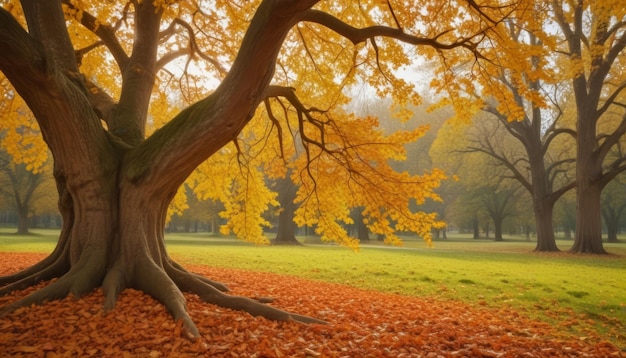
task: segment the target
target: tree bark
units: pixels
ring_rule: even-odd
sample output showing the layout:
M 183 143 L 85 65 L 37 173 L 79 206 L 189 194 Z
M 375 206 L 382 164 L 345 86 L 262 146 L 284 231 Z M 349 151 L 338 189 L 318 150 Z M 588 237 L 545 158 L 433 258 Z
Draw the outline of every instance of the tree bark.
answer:
M 363 222 L 362 218 L 362 216 L 360 221 L 356 223 L 358 228 L 358 237 L 357 237 L 360 242 L 369 242 L 370 240 L 369 231 L 367 227 Z
M 568 252 L 575 253 L 584 253 L 603 254 L 607 253 L 603 247 L 602 238 L 601 202 L 601 195 L 604 184 L 602 180 L 602 162 L 597 159 L 597 154 L 593 148 L 597 148 L 597 130 L 596 126 L 597 120 L 596 108 L 597 102 L 596 97 L 587 95 L 586 82 L 581 78 L 574 80 L 574 87 L 578 97 L 577 104 L 577 139 L 576 143 L 577 155 L 576 178 L 577 183 L 576 198 L 576 229 L 574 243 Z
M 472 218 L 473 239 L 479 239 L 480 237 L 480 228 L 479 221 L 477 216 L 474 216 L 473 220 Z
M 294 202 L 297 192 L 297 188 L 291 181 L 288 174 L 287 178 L 277 179 L 278 200 L 281 206 L 278 221 L 278 225 L 276 237 L 270 242 L 275 245 L 301 245 L 300 241 L 297 240 L 295 234 L 296 226 L 294 220 L 295 211 L 298 207 Z
M 597 185 L 593 185 L 581 190 L 577 190 L 577 223 L 574 242 L 569 251 L 573 253 L 582 253 L 603 254 L 607 253 L 603 246 L 602 238 L 601 201 L 601 189 Z
M 503 232 L 502 228 L 503 222 L 503 218 L 497 218 L 499 219 L 494 219 L 494 241 L 498 242 L 500 241 L 504 241 L 503 238 Z
M 66 35 L 42 30 L 29 35 L 8 12 L 0 9 L 0 69 L 28 104 L 39 123 L 43 136 L 54 156 L 54 174 L 59 194 L 59 207 L 63 220 L 59 241 L 54 251 L 44 260 L 28 269 L 0 279 L 0 295 L 54 278 L 58 279 L 23 299 L 1 308 L 0 313 L 8 313 L 18 308 L 65 297 L 70 294 L 80 297 L 101 285 L 105 298 L 105 310 L 111 310 L 124 288 L 136 288 L 152 296 L 165 305 L 176 321 L 183 321 L 184 332 L 192 339 L 200 334 L 187 312 L 183 292 L 193 292 L 208 302 L 272 319 L 308 323 L 325 323 L 312 318 L 286 312 L 250 299 L 225 294 L 226 286 L 185 270 L 167 255 L 163 236 L 167 207 L 179 187 L 195 167 L 235 137 L 251 117 L 261 100 L 273 74 L 276 56 L 288 31 L 315 1 L 266 1 L 261 4 L 242 43 L 239 55 L 221 86 L 209 97 L 189 107 L 147 140 L 143 141 L 143 131 L 138 128 L 145 119 L 153 79 L 148 79 L 152 63 L 141 59 L 141 53 L 153 51 L 153 34 L 158 34 L 158 12 L 151 2 L 140 2 L 136 11 L 136 20 L 146 26 L 139 27 L 145 36 L 137 38 L 129 62 L 116 118 L 112 118 L 113 136 L 103 129 L 98 115 L 91 106 L 85 88 L 72 73 L 77 70 L 71 62 L 64 62 L 64 47 L 54 47 L 58 40 L 51 37 Z M 32 1 L 27 9 L 29 21 L 63 21 L 60 3 L 42 2 L 54 7 L 43 9 Z M 44 11 L 58 11 L 50 17 Z
M 29 232 L 29 225 L 28 212 L 24 213 L 18 213 L 18 218 L 17 233 L 20 234 L 28 234 Z
M 553 219 L 553 203 L 549 201 L 538 201 L 533 200 L 536 227 L 537 237 L 537 243 L 534 251 L 541 252 L 553 252 L 560 251 L 556 243 L 554 232 Z M 529 239 L 529 230 L 527 230 L 527 239 Z
M 607 231 L 607 242 L 613 243 L 618 242 L 618 234 L 624 209 L 626 209 L 626 203 L 616 208 L 609 202 L 605 202 L 603 206 L 602 213 L 606 227 Z

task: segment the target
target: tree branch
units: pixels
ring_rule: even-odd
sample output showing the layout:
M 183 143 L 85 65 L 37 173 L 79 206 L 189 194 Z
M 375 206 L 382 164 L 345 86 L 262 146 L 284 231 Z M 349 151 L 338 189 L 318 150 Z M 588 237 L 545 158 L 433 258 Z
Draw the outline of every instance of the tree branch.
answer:
M 75 7 L 74 3 L 69 0 L 62 0 L 63 4 L 67 6 L 69 9 L 76 10 L 80 10 L 82 15 L 79 20 L 82 25 L 97 36 L 107 48 L 117 63 L 119 68 L 121 69 L 125 68 L 129 60 L 129 57 L 118 40 L 115 34 L 114 28 L 107 24 L 103 24 L 91 14 Z
M 326 27 L 332 30 L 346 38 L 356 45 L 369 39 L 380 36 L 392 38 L 410 44 L 428 46 L 439 49 L 452 49 L 460 47 L 466 48 L 473 52 L 476 52 L 477 44 L 471 41 L 477 36 L 483 36 L 480 33 L 468 38 L 461 38 L 454 42 L 446 44 L 437 40 L 448 32 L 444 32 L 432 38 L 414 36 L 406 33 L 399 28 L 394 28 L 383 26 L 372 26 L 360 29 L 352 26 L 327 13 L 317 10 L 310 9 L 306 12 L 302 21 L 312 22 Z

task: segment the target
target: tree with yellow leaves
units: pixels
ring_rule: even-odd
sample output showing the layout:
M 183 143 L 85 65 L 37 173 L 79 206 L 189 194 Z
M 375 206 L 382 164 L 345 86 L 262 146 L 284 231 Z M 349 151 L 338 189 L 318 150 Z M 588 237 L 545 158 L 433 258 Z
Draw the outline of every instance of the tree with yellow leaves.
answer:
M 3 307 L 2 312 L 71 295 L 79 297 L 101 285 L 105 298 L 105 310 L 111 310 L 125 287 L 141 290 L 163 303 L 191 338 L 199 334 L 185 307 L 183 291 L 195 293 L 205 301 L 278 320 L 321 321 L 275 308 L 247 298 L 225 294 L 226 286 L 186 271 L 166 254 L 163 233 L 168 206 L 187 177 L 197 193 L 223 202 L 228 223 L 222 230 L 255 241 L 262 241 L 263 212 L 276 203 L 276 194 L 265 185 L 264 176 L 282 177 L 291 169 L 291 179 L 299 186 L 296 219 L 299 225 L 315 225 L 322 237 L 350 246 L 355 244 L 339 223 L 350 221 L 348 208 L 362 206 L 370 230 L 385 236 L 390 243 L 398 240 L 392 229 L 415 231 L 427 238 L 436 220 L 433 214 L 409 211 L 409 201 L 436 197 L 433 191 L 444 175 L 436 170 L 418 176 L 392 171 L 387 160 L 404 156 L 400 144 L 418 139 L 423 128 L 385 136 L 376 126 L 376 118 L 359 118 L 340 110 L 347 100 L 344 90 L 356 82 L 366 83 L 401 107 L 418 100 L 411 85 L 394 74 L 413 57 L 456 50 L 476 53 L 479 43 L 505 12 L 489 3 L 481 7 L 472 2 L 452 6 L 446 1 L 433 1 L 420 8 L 409 2 L 360 1 L 336 2 L 313 0 L 214 1 L 205 4 L 192 1 L 128 1 L 86 2 L 75 0 L 6 1 L 0 13 L 0 69 L 12 86 L 4 96 L 21 96 L 36 118 L 46 144 L 52 153 L 63 226 L 56 250 L 39 264 L 0 280 L 3 294 L 58 276 L 57 280 L 16 303 Z
M 561 71 L 557 73 L 562 79 L 570 81 L 576 109 L 576 176 L 577 194 L 576 237 L 570 252 L 605 254 L 602 239 L 601 198 L 602 190 L 620 173 L 626 170 L 626 156 L 621 155 L 620 142 L 626 133 L 626 105 L 624 91 L 626 87 L 626 77 L 624 73 L 626 62 L 626 5 L 623 0 L 611 1 L 550 1 L 554 26 L 560 30 L 560 38 L 564 41 L 557 50 L 564 55 L 559 59 Z M 610 153 L 620 153 L 617 157 Z

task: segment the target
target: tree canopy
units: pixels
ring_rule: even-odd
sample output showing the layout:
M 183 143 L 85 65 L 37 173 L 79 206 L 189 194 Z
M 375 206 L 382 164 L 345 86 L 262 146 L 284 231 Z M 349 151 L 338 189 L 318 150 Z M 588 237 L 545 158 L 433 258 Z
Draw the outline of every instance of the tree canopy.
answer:
M 339 3 L 313 0 L 215 1 L 100 1 L 4 1 L 0 16 L 0 69 L 10 84 L 3 87 L 3 110 L 20 96 L 29 108 L 54 159 L 54 171 L 63 223 L 58 245 L 48 258 L 28 269 L 1 279 L 2 292 L 23 288 L 40 281 L 59 277 L 47 286 L 2 311 L 71 295 L 80 296 L 102 285 L 107 310 L 113 308 L 119 294 L 127 287 L 143 290 L 164 304 L 191 338 L 199 334 L 186 310 L 182 291 L 194 292 L 206 301 L 275 319 L 315 322 L 319 320 L 282 311 L 250 299 L 227 295 L 225 286 L 185 270 L 167 255 L 163 235 L 169 205 L 185 180 L 200 196 L 223 201 L 229 223 L 225 230 L 254 241 L 262 241 L 260 228 L 264 223 L 261 214 L 277 197 L 265 184 L 261 174 L 278 178 L 289 172 L 298 186 L 296 222 L 302 225 L 315 225 L 320 235 L 352 247 L 354 243 L 338 222 L 350 222 L 351 207 L 362 207 L 369 229 L 397 243 L 394 229 L 415 231 L 428 241 L 431 226 L 438 225 L 435 215 L 411 210 L 409 203 L 438 198 L 434 190 L 445 175 L 437 169 L 417 175 L 394 171 L 388 161 L 405 157 L 403 145 L 420 137 L 426 128 L 384 134 L 374 117 L 359 118 L 343 109 L 348 99 L 346 92 L 354 83 L 367 83 L 378 96 L 392 98 L 397 119 L 408 119 L 407 105 L 420 102 L 411 84 L 398 73 L 416 57 L 440 59 L 442 69 L 464 57 L 481 58 L 481 41 L 504 30 L 501 20 L 525 4 L 432 1 L 420 8 L 409 2 L 353 1 Z M 469 114 L 461 98 L 452 90 L 452 99 L 460 114 Z M 31 126 L 22 119 L 14 124 L 3 117 L 3 127 Z M 441 87 L 450 91 L 453 81 L 444 81 Z

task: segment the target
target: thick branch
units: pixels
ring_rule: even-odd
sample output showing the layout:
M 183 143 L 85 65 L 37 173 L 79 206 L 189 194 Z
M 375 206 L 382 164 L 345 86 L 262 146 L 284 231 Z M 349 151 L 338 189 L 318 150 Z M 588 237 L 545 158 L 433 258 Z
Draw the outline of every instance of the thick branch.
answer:
M 67 29 L 63 12 L 60 1 L 49 0 L 45 1 L 26 0 L 22 2 L 22 6 L 28 25 L 29 33 L 36 39 L 42 42 L 49 56 L 51 56 L 54 62 L 58 68 L 65 72 L 78 73 L 78 68 L 73 47 Z
M 364 28 L 356 28 L 327 13 L 317 10 L 308 10 L 305 14 L 302 20 L 319 24 L 328 28 L 336 32 L 349 40 L 354 44 L 360 43 L 378 36 L 393 38 L 406 43 L 414 45 L 424 45 L 439 49 L 451 49 L 459 47 L 463 47 L 472 51 L 476 51 L 476 44 L 472 42 L 472 38 L 462 38 L 454 42 L 446 44 L 438 41 L 439 37 L 445 34 L 445 32 L 433 38 L 425 37 L 420 37 L 405 33 L 402 29 L 383 26 L 372 26 Z
M 199 164 L 230 141 L 234 139 L 252 116 L 258 105 L 265 97 L 265 90 L 273 76 L 276 58 L 287 33 L 301 18 L 304 11 L 317 2 L 316 0 L 298 1 L 293 0 L 273 1 L 266 0 L 259 7 L 244 38 L 237 57 L 229 73 L 218 88 L 208 97 L 187 108 L 138 147 L 130 155 L 126 164 L 129 170 L 127 178 L 134 181 L 143 180 L 152 180 L 159 185 L 154 190 L 165 191 L 174 191 Z
M 87 29 L 96 35 L 108 49 L 120 68 L 124 68 L 129 60 L 129 57 L 118 40 L 115 34 L 114 28 L 107 24 L 103 24 L 92 15 L 90 13 L 86 12 L 81 9 L 80 23 Z M 70 0 L 62 0 L 63 4 L 74 10 L 78 10 Z
M 90 108 L 83 88 L 77 86 L 75 81 L 68 79 L 58 68 L 56 64 L 37 40 L 33 39 L 8 12 L 0 8 L 0 69 L 29 106 L 38 122 L 43 136 L 54 156 L 57 168 L 65 173 L 74 173 L 71 179 L 78 185 L 82 185 L 88 177 L 100 175 L 105 167 L 102 162 L 102 149 L 109 148 L 99 120 L 95 113 L 86 109 Z M 67 138 L 72 138 L 68 146 Z
M 622 119 L 618 127 L 609 135 L 605 139 L 597 150 L 598 158 L 604 158 L 609 152 L 612 147 L 623 137 L 626 132 L 626 113 Z

